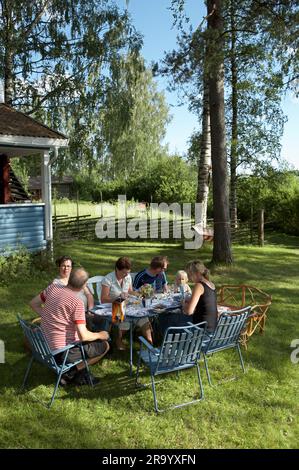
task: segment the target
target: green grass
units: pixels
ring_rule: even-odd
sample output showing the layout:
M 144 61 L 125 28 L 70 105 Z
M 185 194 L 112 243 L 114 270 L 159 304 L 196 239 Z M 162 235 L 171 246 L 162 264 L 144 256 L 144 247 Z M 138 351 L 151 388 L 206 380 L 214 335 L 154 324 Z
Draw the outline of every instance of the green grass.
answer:
M 153 410 L 151 388 L 135 391 L 133 378 L 128 377 L 128 352 L 114 353 L 92 368 L 94 373 L 102 378 L 101 385 L 93 389 L 88 387 L 60 389 L 51 411 L 44 408 L 36 399 L 48 400 L 52 391 L 53 375 L 36 364 L 29 381 L 29 391 L 22 395 L 16 393 L 23 377 L 28 358 L 24 352 L 22 333 L 16 321 L 16 313 L 20 312 L 26 318 L 34 317 L 27 303 L 49 280 L 49 275 L 43 274 L 39 278 L 21 279 L 8 287 L 0 286 L 0 336 L 6 343 L 6 364 L 0 364 L 0 448 L 8 448 L 242 448 L 297 448 L 299 439 L 298 410 L 298 364 L 291 364 L 291 339 L 299 338 L 298 312 L 299 271 L 297 258 L 299 254 L 298 238 L 275 235 L 268 237 L 265 247 L 234 246 L 235 264 L 229 268 L 220 268 L 212 274 L 216 285 L 235 283 L 253 284 L 271 294 L 273 298 L 264 335 L 255 334 L 250 340 L 247 351 L 242 351 L 247 371 L 243 376 L 235 353 L 230 351 L 215 355 L 209 362 L 212 376 L 215 381 L 237 375 L 237 380 L 224 383 L 213 388 L 209 387 L 203 368 L 202 373 L 205 395 L 205 401 L 156 416 Z M 152 256 L 164 253 L 170 260 L 168 275 L 171 282 L 177 270 L 199 255 L 206 263 L 212 258 L 209 244 L 201 252 L 184 251 L 179 244 L 159 243 L 76 241 L 59 248 L 59 254 L 68 253 L 93 275 L 106 273 L 112 270 L 117 256 L 128 255 L 133 261 L 133 271 L 137 271 L 146 265 Z M 163 377 L 156 390 L 163 406 L 195 395 L 196 388 L 196 370 L 190 370 L 175 376 Z M 143 374 L 142 380 L 149 383 L 149 377 Z

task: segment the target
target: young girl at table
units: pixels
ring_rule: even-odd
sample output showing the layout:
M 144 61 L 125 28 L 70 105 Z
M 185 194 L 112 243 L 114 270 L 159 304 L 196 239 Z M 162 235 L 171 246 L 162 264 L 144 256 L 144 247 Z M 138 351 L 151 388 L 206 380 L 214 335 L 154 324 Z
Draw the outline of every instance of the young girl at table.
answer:
M 183 286 L 184 292 L 184 294 L 191 294 L 191 292 L 192 292 L 190 287 L 188 284 L 188 276 L 185 270 L 179 270 L 176 274 L 174 288 L 175 288 L 175 292 L 180 292 L 181 290 L 181 286 Z

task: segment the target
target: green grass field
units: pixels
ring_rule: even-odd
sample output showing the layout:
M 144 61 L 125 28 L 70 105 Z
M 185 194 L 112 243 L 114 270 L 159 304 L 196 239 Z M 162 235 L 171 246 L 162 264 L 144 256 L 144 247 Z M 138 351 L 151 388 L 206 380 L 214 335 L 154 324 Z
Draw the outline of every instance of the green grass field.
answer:
M 0 285 L 0 338 L 5 342 L 6 362 L 0 365 L 0 448 L 7 448 L 177 448 L 297 448 L 299 440 L 298 374 L 299 365 L 291 362 L 291 340 L 299 338 L 298 305 L 299 295 L 298 238 L 278 235 L 266 238 L 266 247 L 234 246 L 235 264 L 229 268 L 220 268 L 211 275 L 216 285 L 245 283 L 256 286 L 271 294 L 273 298 L 264 335 L 255 334 L 249 342 L 247 351 L 242 351 L 247 373 L 243 375 L 235 352 L 219 353 L 210 359 L 210 371 L 215 381 L 237 375 L 237 379 L 214 387 L 209 387 L 204 370 L 201 366 L 205 396 L 205 400 L 197 404 L 158 415 L 154 414 L 151 389 L 135 390 L 133 378 L 128 376 L 128 352 L 114 352 L 93 368 L 93 373 L 101 378 L 101 384 L 95 388 L 83 387 L 59 389 L 57 397 L 51 410 L 46 409 L 35 399 L 49 400 L 53 385 L 53 375 L 36 364 L 29 380 L 29 390 L 23 395 L 17 394 L 28 360 L 24 351 L 22 332 L 16 320 L 18 311 L 27 319 L 35 316 L 28 306 L 29 300 L 50 281 L 52 274 L 46 272 L 30 279 L 19 279 L 7 287 Z M 162 243 L 75 241 L 59 247 L 57 254 L 67 253 L 88 270 L 91 275 L 104 274 L 112 270 L 116 259 L 122 255 L 131 256 L 134 272 L 146 265 L 153 255 L 166 254 L 170 261 L 168 277 L 171 282 L 177 270 L 184 267 L 187 261 L 200 257 L 205 263 L 211 259 L 211 248 L 208 244 L 201 252 L 184 251 L 180 244 Z M 194 396 L 196 390 L 196 369 L 171 376 L 163 377 L 156 389 L 162 405 Z M 148 383 L 150 377 L 146 375 L 141 378 Z M 135 343 L 135 364 L 138 345 Z

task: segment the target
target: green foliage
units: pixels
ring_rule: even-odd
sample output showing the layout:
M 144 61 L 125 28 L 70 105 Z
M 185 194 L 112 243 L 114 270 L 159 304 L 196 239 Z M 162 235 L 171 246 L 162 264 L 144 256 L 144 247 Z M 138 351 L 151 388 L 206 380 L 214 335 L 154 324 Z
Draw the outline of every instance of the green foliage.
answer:
M 20 245 L 17 251 L 12 252 L 8 257 L 0 256 L 0 284 L 5 285 L 9 285 L 19 279 L 27 280 L 31 278 L 43 277 L 45 273 L 48 277 L 53 271 L 54 266 L 47 252 L 42 252 L 35 254 L 29 253 L 25 246 Z
M 113 0 L 79 0 L 75 2 L 71 0 L 28 1 L 12 1 L 0 3 L 0 78 L 4 79 L 5 96 L 6 102 L 31 114 L 38 120 L 66 134 L 70 140 L 70 149 L 62 151 L 54 166 L 57 172 L 63 173 L 66 169 L 79 171 L 85 166 L 91 167 L 105 147 L 102 134 L 103 111 L 107 93 L 113 83 L 112 76 L 122 57 L 126 53 L 137 55 L 142 43 L 141 36 L 136 32 L 127 13 L 116 5 Z
M 265 219 L 273 228 L 278 229 L 286 233 L 297 235 L 299 234 L 299 177 L 298 172 L 286 171 L 280 171 L 269 168 L 263 176 L 246 176 L 240 177 L 238 190 L 239 192 L 238 198 L 239 202 L 239 216 L 244 220 L 249 220 L 250 216 L 251 206 L 255 214 L 261 208 L 265 208 Z
M 102 155 L 105 163 L 106 177 L 112 179 L 121 177 L 128 179 L 132 173 L 141 173 L 165 152 L 161 142 L 165 134 L 166 125 L 169 121 L 168 110 L 163 93 L 158 91 L 150 70 L 145 68 L 143 58 L 128 55 L 123 60 L 119 60 L 112 76 L 112 83 L 106 95 L 103 123 L 103 139 L 106 144 L 106 148 Z
M 181 203 L 186 202 L 194 202 L 196 191 L 196 170 L 179 156 L 162 156 L 159 160 L 154 161 L 147 167 L 145 166 L 141 176 L 138 171 L 134 172 L 126 179 L 122 177 L 111 181 L 106 181 L 100 182 L 97 174 L 93 172 L 88 175 L 81 174 L 75 178 L 75 188 L 79 190 L 80 198 L 91 199 L 95 202 L 117 200 L 118 195 L 122 194 L 126 194 L 128 199 L 132 199 L 149 202 L 164 202 L 168 203 L 175 202 Z

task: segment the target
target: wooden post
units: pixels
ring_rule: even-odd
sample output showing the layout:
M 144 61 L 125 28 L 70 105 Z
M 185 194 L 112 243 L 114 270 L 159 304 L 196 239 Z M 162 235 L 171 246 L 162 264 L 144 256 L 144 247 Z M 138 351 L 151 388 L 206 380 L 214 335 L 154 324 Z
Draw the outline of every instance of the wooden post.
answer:
M 253 244 L 253 206 L 251 203 L 250 216 L 250 243 Z
M 264 246 L 264 209 L 262 209 L 260 210 L 259 219 L 258 236 L 259 244 L 260 246 Z
M 78 240 L 80 236 L 80 232 L 79 217 L 79 192 L 77 189 L 77 197 L 76 201 L 77 209 L 77 228 Z
M 51 183 L 51 168 L 50 164 L 49 151 L 45 150 L 42 157 L 41 173 L 42 181 L 42 199 L 45 205 L 45 234 L 47 242 L 47 247 L 51 257 L 53 260 L 53 237 L 52 214 L 52 206 Z
M 11 200 L 11 193 L 9 184 L 10 176 L 10 163 L 9 158 L 5 155 L 0 155 L 0 204 L 7 204 L 12 201 Z

